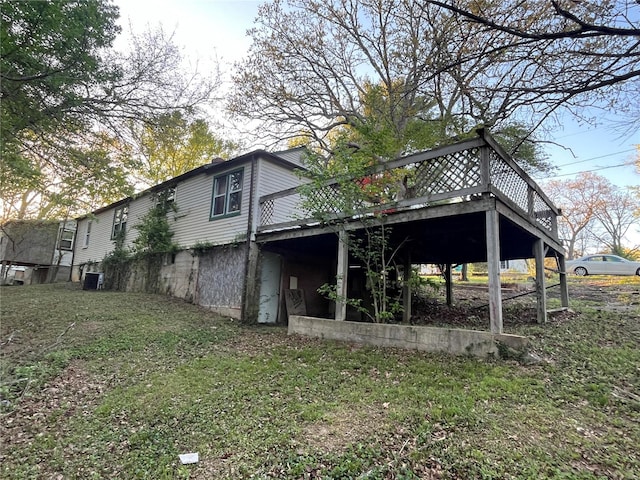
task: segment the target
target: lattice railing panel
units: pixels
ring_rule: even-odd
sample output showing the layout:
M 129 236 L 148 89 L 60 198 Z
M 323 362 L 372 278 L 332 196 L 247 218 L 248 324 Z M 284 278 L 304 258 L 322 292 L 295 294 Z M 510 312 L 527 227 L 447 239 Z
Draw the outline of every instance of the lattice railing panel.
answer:
M 514 168 L 505 161 L 496 153 L 492 151 L 490 153 L 490 178 L 491 184 L 519 207 L 526 213 L 528 212 L 528 184 L 519 174 Z
M 536 223 L 543 228 L 549 231 L 553 232 L 554 228 L 554 218 L 555 214 L 547 203 L 537 192 L 533 192 L 533 209 Z
M 466 188 L 478 186 L 481 184 L 481 173 L 479 153 L 479 149 L 476 148 L 457 152 L 416 164 L 412 179 L 413 197 L 421 197 L 452 192 Z
M 266 225 L 274 223 L 273 221 L 274 207 L 274 203 L 275 203 L 274 199 L 270 199 L 262 203 L 261 207 L 260 218 L 260 225 Z
M 502 196 L 523 215 L 533 221 L 541 228 L 553 234 L 556 227 L 554 207 L 547 202 L 536 185 L 513 164 L 488 146 L 480 147 L 474 146 L 460 150 L 444 149 L 449 152 L 438 157 L 420 156 L 407 157 L 406 162 L 395 161 L 395 169 L 372 174 L 347 182 L 330 184 L 314 189 L 307 187 L 299 191 L 268 195 L 260 203 L 260 221 L 262 227 L 311 220 L 320 221 L 352 215 L 359 212 L 396 211 L 390 209 L 428 205 L 432 196 L 434 201 L 452 201 L 468 199 L 466 195 L 491 191 L 483 188 L 483 163 L 482 149 L 487 148 L 489 163 L 487 167 L 491 188 Z M 342 188 L 354 189 L 350 192 L 338 191 Z
M 302 208 L 308 217 L 312 216 L 312 212 L 322 212 L 326 215 L 338 215 L 343 209 L 337 200 L 340 196 L 338 193 L 339 188 L 337 184 L 332 184 L 311 190 L 306 193 Z

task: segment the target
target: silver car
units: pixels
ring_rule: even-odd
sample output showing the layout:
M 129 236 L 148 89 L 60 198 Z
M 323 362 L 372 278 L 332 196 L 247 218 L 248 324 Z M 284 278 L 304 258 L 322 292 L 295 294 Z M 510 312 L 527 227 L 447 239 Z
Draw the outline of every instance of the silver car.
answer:
M 566 262 L 566 268 L 567 272 L 572 272 L 579 276 L 592 275 L 640 275 L 640 262 L 631 261 L 615 255 L 601 254 L 583 256 L 583 257 Z

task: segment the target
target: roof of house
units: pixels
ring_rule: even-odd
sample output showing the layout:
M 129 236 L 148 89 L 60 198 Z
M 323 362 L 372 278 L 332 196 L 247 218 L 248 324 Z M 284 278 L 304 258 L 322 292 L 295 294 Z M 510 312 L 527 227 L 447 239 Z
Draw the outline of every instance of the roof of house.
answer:
M 91 214 L 97 214 L 127 203 L 134 199 L 139 198 L 145 195 L 163 190 L 195 176 L 203 174 L 211 175 L 228 169 L 247 162 L 255 158 L 261 157 L 273 163 L 290 170 L 296 170 L 305 169 L 300 165 L 286 159 L 288 153 L 305 147 L 298 147 L 293 149 L 272 153 L 262 149 L 258 149 L 241 155 L 228 160 L 217 158 L 210 163 L 201 166 L 158 184 L 144 190 L 131 196 L 124 198 L 105 206 L 99 208 L 91 212 Z M 90 214 L 87 214 L 77 217 L 78 220 L 85 218 Z

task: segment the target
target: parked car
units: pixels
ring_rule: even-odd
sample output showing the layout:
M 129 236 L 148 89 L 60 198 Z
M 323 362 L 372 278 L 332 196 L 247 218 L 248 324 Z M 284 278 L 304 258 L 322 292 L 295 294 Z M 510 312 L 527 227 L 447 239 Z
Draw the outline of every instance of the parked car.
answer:
M 584 256 L 580 258 L 572 260 L 566 262 L 566 268 L 567 272 L 572 272 L 579 276 L 592 275 L 640 275 L 640 262 L 631 261 L 621 257 L 614 255 L 597 254 Z

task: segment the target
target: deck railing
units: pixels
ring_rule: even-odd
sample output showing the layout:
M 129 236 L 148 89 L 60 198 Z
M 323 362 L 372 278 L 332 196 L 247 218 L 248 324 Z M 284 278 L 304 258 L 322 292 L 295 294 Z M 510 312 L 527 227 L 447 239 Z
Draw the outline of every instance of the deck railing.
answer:
M 325 218 L 347 218 L 356 210 L 360 212 L 394 212 L 448 203 L 468 201 L 488 195 L 494 195 L 533 224 L 557 238 L 557 218 L 559 211 L 533 180 L 511 158 L 490 135 L 480 129 L 479 137 L 429 151 L 407 156 L 372 169 L 370 174 L 381 176 L 387 173 L 393 178 L 398 178 L 397 189 L 391 201 L 375 202 L 362 201 L 359 205 L 350 205 L 349 209 L 342 208 L 338 202 L 340 182 L 330 181 L 314 189 L 305 188 L 304 199 L 298 187 L 263 196 L 259 200 L 260 216 L 259 232 L 274 230 L 318 222 L 318 218 L 305 209 L 306 205 L 313 204 L 315 212 L 322 211 Z

